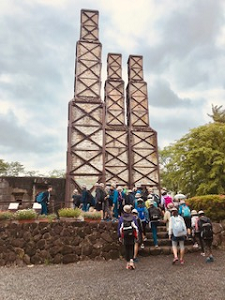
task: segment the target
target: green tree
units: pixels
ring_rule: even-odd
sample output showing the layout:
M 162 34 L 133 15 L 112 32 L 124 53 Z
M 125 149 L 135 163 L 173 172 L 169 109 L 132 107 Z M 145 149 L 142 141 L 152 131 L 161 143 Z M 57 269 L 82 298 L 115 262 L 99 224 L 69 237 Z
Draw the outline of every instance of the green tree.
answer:
M 190 196 L 212 194 L 221 194 L 225 192 L 225 124 L 221 122 L 216 122 L 195 128 L 175 143 L 165 148 L 160 152 L 161 162 L 161 170 L 162 184 L 167 187 L 167 188 L 176 192 L 181 191 Z
M 225 110 L 222 110 L 222 106 L 217 107 L 219 106 L 216 105 L 215 107 L 212 103 L 212 115 L 208 114 L 208 116 L 212 117 L 214 121 L 214 122 L 225 123 Z
M 65 178 L 65 170 L 63 169 L 58 169 L 60 170 L 55 169 L 53 170 L 52 171 L 48 173 L 48 176 L 52 178 Z
M 8 163 L 4 162 L 4 160 L 0 159 L 0 175 L 4 175 L 7 170 L 8 165 L 6 164 Z
M 13 162 L 7 163 L 6 177 L 7 176 L 18 176 L 24 173 L 24 166 L 20 163 L 16 161 L 17 162 Z

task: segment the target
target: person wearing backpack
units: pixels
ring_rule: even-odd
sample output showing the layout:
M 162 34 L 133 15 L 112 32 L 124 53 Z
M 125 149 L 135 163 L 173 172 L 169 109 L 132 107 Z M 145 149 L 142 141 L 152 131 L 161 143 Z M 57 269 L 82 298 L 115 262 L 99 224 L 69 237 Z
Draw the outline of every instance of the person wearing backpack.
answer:
M 123 208 L 123 213 L 121 217 L 119 218 L 118 229 L 118 233 L 119 241 L 123 243 L 124 244 L 125 252 L 125 258 L 127 262 L 126 267 L 126 269 L 135 269 L 133 258 L 134 256 L 134 247 L 135 241 L 138 237 L 138 228 L 136 219 L 131 212 L 131 206 L 126 204 Z
M 88 211 L 89 208 L 88 197 L 89 199 L 88 195 L 88 191 L 85 185 L 82 186 L 81 195 L 81 203 L 82 209 L 84 212 Z
M 95 186 L 95 206 L 96 210 L 100 212 L 101 216 L 101 220 L 103 221 L 104 219 L 104 212 L 103 214 L 104 206 L 104 202 L 107 195 L 104 188 L 104 184 L 102 183 L 96 183 Z
M 52 190 L 52 186 L 48 185 L 50 186 L 48 186 L 46 191 L 43 191 L 37 194 L 36 197 L 36 202 L 40 203 L 42 208 L 41 209 L 41 215 L 47 215 L 48 213 L 48 206 L 50 199 L 50 194 Z
M 113 206 L 113 212 L 115 217 L 117 218 L 121 216 L 123 211 L 123 208 L 125 200 L 125 195 L 121 186 L 118 186 L 114 193 Z
M 172 214 L 169 221 L 169 239 L 172 240 L 172 249 L 174 257 L 172 263 L 174 264 L 179 261 L 178 260 L 178 244 L 179 242 L 180 254 L 180 262 L 183 266 L 184 262 L 184 254 L 185 250 L 184 246 L 184 242 L 186 238 L 187 232 L 186 226 L 183 217 L 179 215 L 177 210 L 174 206 L 171 210 Z
M 162 212 L 160 208 L 154 206 L 154 201 L 152 198 L 149 202 L 150 206 L 148 210 L 149 216 L 149 221 L 150 219 L 149 226 L 151 228 L 153 239 L 154 244 L 156 248 L 158 248 L 157 231 L 157 227 L 162 216 Z
M 206 262 L 213 262 L 214 260 L 212 253 L 213 232 L 212 224 L 210 219 L 209 218 L 205 216 L 204 211 L 202 211 L 202 210 L 198 212 L 199 218 L 198 222 L 198 226 L 200 233 L 200 242 L 202 242 L 203 246 L 203 251 L 200 255 L 205 256 L 205 249 L 207 250 L 208 254 L 206 260 Z
M 138 261 L 137 255 L 138 257 L 139 246 L 141 246 L 143 242 L 142 232 L 143 233 L 142 223 L 138 216 L 138 213 L 137 209 L 133 209 L 132 212 L 132 213 L 135 217 L 137 222 L 138 230 L 138 237 L 135 241 L 134 252 L 134 256 L 133 261 L 136 262 Z
M 79 194 L 77 189 L 76 188 L 73 192 L 72 198 L 74 210 L 76 208 L 80 208 L 81 202 L 81 194 Z
M 146 208 L 149 209 L 150 205 L 150 203 L 153 199 L 154 203 L 154 206 L 157 207 L 158 207 L 158 205 L 154 198 L 152 194 L 149 194 L 145 203 Z
M 169 221 L 172 214 L 172 213 L 171 211 L 174 206 L 173 203 L 169 203 L 167 209 L 164 214 L 163 219 L 163 221 L 166 225 L 166 227 L 168 235 L 169 235 Z
M 191 213 L 191 220 L 192 236 L 193 244 L 193 248 L 197 248 L 199 247 L 197 239 L 199 240 L 199 236 L 200 234 L 198 226 L 198 221 L 199 219 L 198 214 L 196 210 L 192 210 Z
M 179 216 L 180 214 L 183 218 L 184 219 L 187 230 L 187 233 L 190 238 L 191 236 L 191 213 L 190 209 L 186 203 L 185 204 L 185 200 L 181 199 L 183 200 L 180 200 L 179 211 L 178 210 Z
M 145 241 L 147 240 L 146 235 L 146 226 L 149 221 L 149 216 L 147 208 L 145 206 L 144 200 L 142 198 L 138 198 L 137 203 L 137 208 L 136 208 L 138 212 L 138 218 L 140 219 L 142 226 L 142 240 Z M 144 248 L 144 244 L 141 244 L 141 248 Z

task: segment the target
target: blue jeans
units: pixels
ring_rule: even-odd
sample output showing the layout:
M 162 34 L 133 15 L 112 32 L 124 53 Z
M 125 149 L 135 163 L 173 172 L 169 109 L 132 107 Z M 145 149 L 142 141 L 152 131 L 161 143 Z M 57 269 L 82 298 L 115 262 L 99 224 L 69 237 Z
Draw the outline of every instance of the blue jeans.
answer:
M 42 201 L 41 204 L 42 208 L 41 209 L 41 215 L 47 215 L 47 206 L 46 202 Z
M 83 211 L 87 212 L 89 209 L 90 204 L 88 203 L 83 203 L 82 208 Z
M 151 228 L 153 239 L 154 244 L 155 246 L 158 245 L 157 236 L 157 228 L 158 222 L 151 222 Z

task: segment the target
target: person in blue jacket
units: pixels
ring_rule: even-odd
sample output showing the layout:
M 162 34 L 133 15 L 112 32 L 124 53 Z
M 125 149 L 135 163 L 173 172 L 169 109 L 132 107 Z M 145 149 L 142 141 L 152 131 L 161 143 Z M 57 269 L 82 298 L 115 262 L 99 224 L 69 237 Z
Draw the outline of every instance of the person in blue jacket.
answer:
M 50 194 L 52 190 L 52 186 L 50 184 L 47 188 L 47 190 L 43 192 L 42 196 L 42 200 L 40 204 L 41 204 L 42 208 L 41 209 L 41 215 L 47 215 L 48 213 L 48 206 L 50 199 Z
M 115 191 L 114 193 L 113 202 L 113 214 L 115 218 L 117 218 L 121 216 L 123 211 L 123 207 L 125 202 L 125 193 L 123 191 L 122 187 L 119 186 Z

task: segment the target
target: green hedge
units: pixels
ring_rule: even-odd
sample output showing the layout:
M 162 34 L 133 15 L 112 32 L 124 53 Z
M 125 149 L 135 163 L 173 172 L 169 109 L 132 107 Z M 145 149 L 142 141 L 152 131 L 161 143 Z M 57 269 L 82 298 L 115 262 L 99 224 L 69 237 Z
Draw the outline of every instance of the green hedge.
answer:
M 187 200 L 187 204 L 191 207 L 189 208 L 198 212 L 199 210 L 203 210 L 204 211 L 206 216 L 207 216 L 213 221 L 218 222 L 222 220 L 225 220 L 225 195 L 207 195 L 203 196 L 196 196 Z

